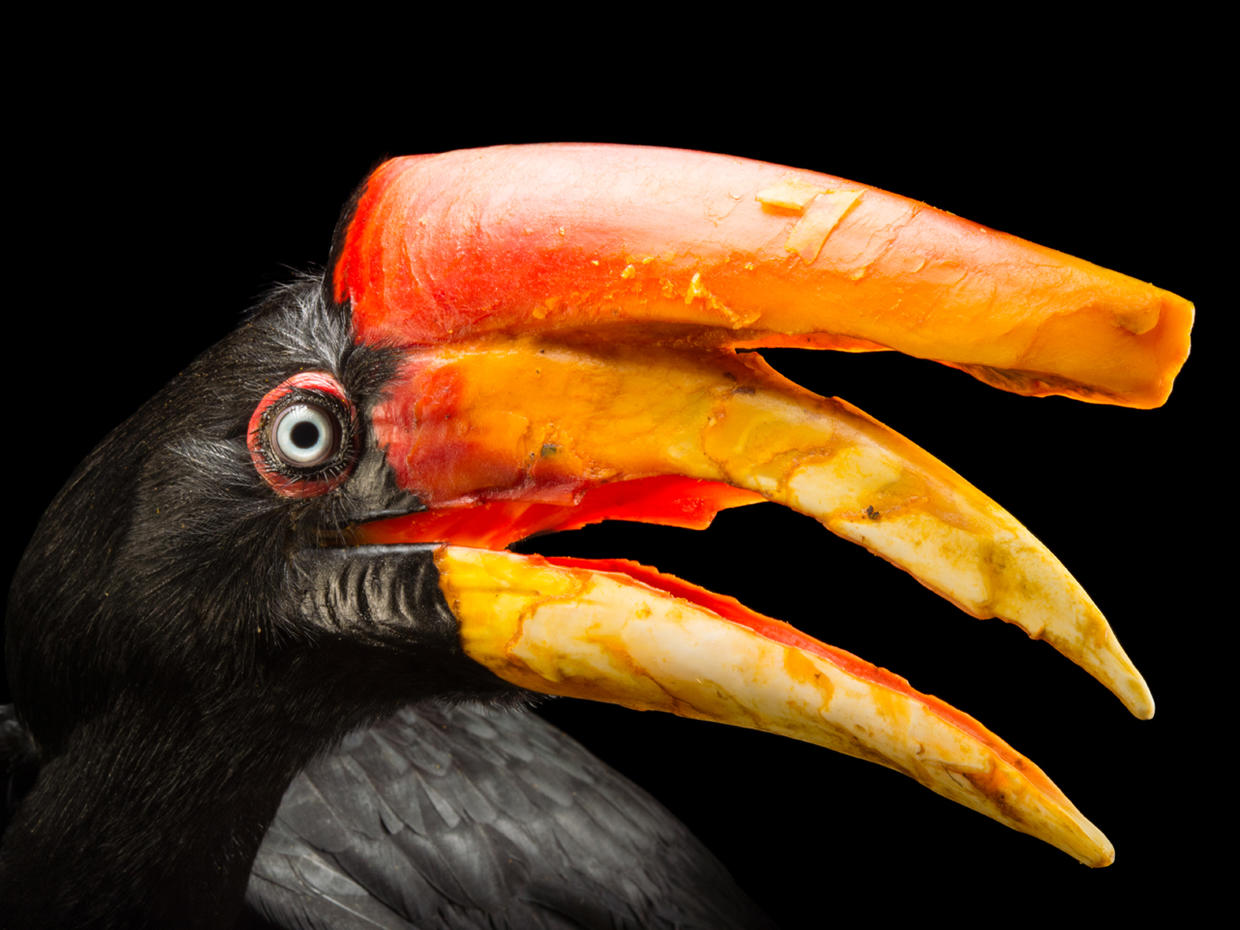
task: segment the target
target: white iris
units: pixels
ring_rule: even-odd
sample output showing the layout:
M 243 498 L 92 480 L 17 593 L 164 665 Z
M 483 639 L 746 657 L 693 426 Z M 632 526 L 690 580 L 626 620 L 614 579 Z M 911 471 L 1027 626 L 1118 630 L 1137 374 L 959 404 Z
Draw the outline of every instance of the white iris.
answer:
M 271 429 L 271 434 L 275 452 L 289 465 L 303 467 L 319 465 L 328 460 L 335 451 L 337 427 L 333 416 L 327 411 L 314 405 L 301 403 L 292 405 L 280 413 Z

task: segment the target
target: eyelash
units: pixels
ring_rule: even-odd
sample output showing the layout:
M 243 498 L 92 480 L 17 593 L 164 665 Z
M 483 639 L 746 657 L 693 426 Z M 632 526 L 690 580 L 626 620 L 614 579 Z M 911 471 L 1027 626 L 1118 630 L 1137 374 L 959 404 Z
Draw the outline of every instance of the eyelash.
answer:
M 336 488 L 349 475 L 356 457 L 357 424 L 355 410 L 344 389 L 332 375 L 321 372 L 303 372 L 289 378 L 263 396 L 251 417 L 247 431 L 247 442 L 255 468 L 273 490 L 282 496 L 296 498 L 319 496 Z M 306 423 L 320 431 L 325 427 L 331 428 L 333 434 L 329 449 L 303 464 L 297 463 L 297 449 L 307 437 L 299 441 L 294 434 Z M 300 423 L 290 424 L 286 422 L 299 409 L 305 413 Z M 290 441 L 292 448 L 280 446 L 284 438 Z M 310 452 L 318 442 L 305 447 Z

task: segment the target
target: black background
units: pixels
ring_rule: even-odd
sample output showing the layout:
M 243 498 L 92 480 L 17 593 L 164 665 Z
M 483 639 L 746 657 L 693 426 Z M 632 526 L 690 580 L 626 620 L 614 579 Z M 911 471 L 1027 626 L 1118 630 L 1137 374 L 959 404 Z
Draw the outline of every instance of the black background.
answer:
M 1210 171 L 1213 84 L 1188 53 L 1154 27 L 1122 50 L 1055 35 L 1029 53 L 906 40 L 898 50 L 846 29 L 784 25 L 777 36 L 742 27 L 730 38 L 649 35 L 614 49 L 511 36 L 504 52 L 426 34 L 389 75 L 350 43 L 257 71 L 248 63 L 271 55 L 262 45 L 212 54 L 130 47 L 50 52 L 13 111 L 8 307 L 5 319 L 8 573 L 45 504 L 90 447 L 292 270 L 323 264 L 337 209 L 383 156 L 518 141 L 614 141 L 713 150 L 823 171 L 887 189 L 1159 284 L 1197 302 L 1194 352 L 1168 405 L 1152 412 L 1001 394 L 956 371 L 892 354 L 766 353 L 776 368 L 818 393 L 843 396 L 935 453 L 1022 519 L 1074 572 L 1107 615 L 1160 702 L 1155 720 L 1139 722 L 1081 670 L 1008 625 L 968 618 L 889 565 L 772 504 L 722 514 L 708 533 L 610 525 L 555 539 L 556 551 L 631 556 L 724 593 L 890 669 L 975 715 L 1042 766 L 1117 846 L 1117 864 L 1100 872 L 945 801 L 890 771 L 769 736 L 601 706 L 555 702 L 545 713 L 658 796 L 715 848 L 752 893 L 791 927 L 850 918 L 984 920 L 1065 915 L 1078 908 L 1114 918 L 1169 900 L 1191 914 L 1212 892 L 1209 840 L 1235 826 L 1227 797 L 1230 763 L 1219 756 L 1221 679 L 1229 679 L 1228 543 L 1212 540 L 1232 512 L 1234 470 L 1207 418 L 1229 414 L 1214 392 L 1225 364 L 1213 275 L 1223 249 L 1212 228 L 1235 199 Z

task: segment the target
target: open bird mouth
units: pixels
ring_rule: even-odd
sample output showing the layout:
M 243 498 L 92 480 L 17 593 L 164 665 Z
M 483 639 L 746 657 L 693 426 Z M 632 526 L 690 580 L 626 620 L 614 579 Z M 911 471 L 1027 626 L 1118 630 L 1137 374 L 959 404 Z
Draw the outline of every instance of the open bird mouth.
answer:
M 719 510 L 765 500 L 794 509 L 895 564 L 976 617 L 997 616 L 1052 644 L 1109 688 L 1139 717 L 1153 715 L 1150 693 L 1095 605 L 1059 561 L 1007 512 L 928 453 L 842 400 L 816 396 L 783 378 L 747 347 L 778 346 L 864 350 L 891 348 L 948 363 L 1008 390 L 1138 406 L 1161 404 L 1186 353 L 1192 305 L 1157 288 L 841 179 L 716 156 L 619 147 L 535 146 L 389 161 L 370 178 L 338 239 L 332 279 L 335 300 L 351 307 L 358 343 L 402 351 L 399 369 L 369 417 L 398 486 L 417 495 L 427 510 L 357 526 L 356 543 L 434 543 L 441 592 L 459 622 L 464 652 L 510 683 L 541 692 L 606 701 L 767 730 L 879 762 L 1009 826 L 1042 838 L 1092 866 L 1111 862 L 1112 847 L 1038 768 L 968 715 L 911 688 L 905 680 L 718 595 L 634 562 L 517 555 L 505 548 L 526 537 L 615 518 L 703 529 Z

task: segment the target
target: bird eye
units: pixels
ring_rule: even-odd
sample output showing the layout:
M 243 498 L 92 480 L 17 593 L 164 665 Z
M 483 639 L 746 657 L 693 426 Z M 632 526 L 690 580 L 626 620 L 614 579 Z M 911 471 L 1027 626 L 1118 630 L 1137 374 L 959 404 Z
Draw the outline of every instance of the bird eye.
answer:
M 280 411 L 274 419 L 270 428 L 270 447 L 275 454 L 289 466 L 301 468 L 320 466 L 329 461 L 338 450 L 341 428 L 332 411 L 313 403 L 296 403 Z
M 247 434 L 247 442 L 255 468 L 273 490 L 285 497 L 304 498 L 323 494 L 338 486 L 350 473 L 357 446 L 356 416 L 344 389 L 330 373 L 304 372 L 289 378 L 264 396 L 252 414 Z

